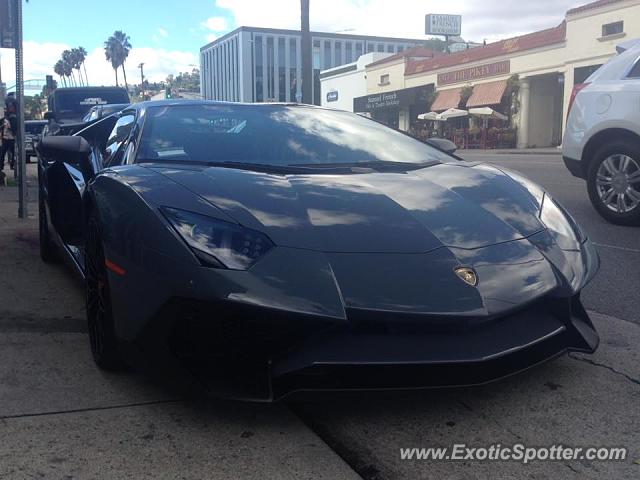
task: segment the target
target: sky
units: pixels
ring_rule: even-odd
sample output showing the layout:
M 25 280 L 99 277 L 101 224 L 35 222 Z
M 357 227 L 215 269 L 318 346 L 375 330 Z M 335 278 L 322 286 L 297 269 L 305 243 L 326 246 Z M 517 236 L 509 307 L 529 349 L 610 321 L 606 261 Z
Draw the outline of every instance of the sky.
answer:
M 298 29 L 300 24 L 300 0 L 155 0 L 31 0 L 24 6 L 25 79 L 44 79 L 45 75 L 53 73 L 53 66 L 64 49 L 82 45 L 89 53 L 86 66 L 90 83 L 94 85 L 115 85 L 114 71 L 104 58 L 103 42 L 116 30 L 122 30 L 130 36 L 133 47 L 125 66 L 129 83 L 140 82 L 138 63 L 145 62 L 145 77 L 152 81 L 164 80 L 169 74 L 190 70 L 199 63 L 199 48 L 239 26 L 250 26 Z M 468 40 L 489 42 L 555 26 L 562 21 L 567 9 L 583 4 L 588 0 L 538 0 L 531 2 L 519 0 L 452 0 L 448 2 L 436 0 L 311 0 L 311 29 L 319 31 L 406 37 L 424 39 L 424 15 L 428 13 L 462 14 L 462 36 Z M 16 82 L 13 50 L 1 49 L 2 80 L 10 87 Z

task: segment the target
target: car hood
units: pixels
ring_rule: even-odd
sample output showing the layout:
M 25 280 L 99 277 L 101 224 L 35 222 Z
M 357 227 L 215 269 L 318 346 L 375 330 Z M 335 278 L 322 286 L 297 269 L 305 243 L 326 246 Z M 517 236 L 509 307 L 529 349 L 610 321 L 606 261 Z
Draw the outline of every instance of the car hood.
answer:
M 265 232 L 277 245 L 330 252 L 423 253 L 443 246 L 457 248 L 472 249 L 525 238 L 544 229 L 539 219 L 540 199 L 530 191 L 522 181 L 518 181 L 495 167 L 484 164 L 446 163 L 406 172 L 350 174 L 346 175 L 324 174 L 285 175 L 218 167 L 182 167 L 155 164 L 148 167 L 180 184 L 207 201 L 244 226 Z

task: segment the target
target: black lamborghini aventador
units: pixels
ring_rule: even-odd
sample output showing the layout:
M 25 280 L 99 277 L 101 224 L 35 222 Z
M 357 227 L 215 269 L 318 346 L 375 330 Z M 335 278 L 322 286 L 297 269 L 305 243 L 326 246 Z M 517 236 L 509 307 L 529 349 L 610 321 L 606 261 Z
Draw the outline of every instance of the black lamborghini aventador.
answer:
M 39 145 L 41 255 L 46 262 L 62 256 L 85 279 L 90 345 L 97 366 L 111 371 L 132 363 L 194 380 L 220 395 L 270 401 L 298 391 L 404 388 L 479 384 L 503 377 L 571 350 L 593 353 L 599 338 L 580 301 L 580 292 L 598 270 L 598 256 L 583 230 L 547 192 L 519 175 L 486 164 L 467 162 L 358 115 L 308 106 L 283 104 L 232 104 L 198 101 L 138 103 L 71 136 L 46 137 Z

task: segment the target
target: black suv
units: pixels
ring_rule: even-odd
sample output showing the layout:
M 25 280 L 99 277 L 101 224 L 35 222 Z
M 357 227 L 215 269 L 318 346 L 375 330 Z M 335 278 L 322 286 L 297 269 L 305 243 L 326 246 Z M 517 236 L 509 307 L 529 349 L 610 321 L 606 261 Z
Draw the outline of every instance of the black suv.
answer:
M 48 111 L 44 116 L 50 123 L 45 131 L 44 135 L 61 134 L 73 134 L 73 125 L 82 124 L 84 118 L 91 108 L 97 105 L 118 104 L 130 104 L 130 97 L 124 88 L 116 87 L 76 87 L 72 88 L 58 88 L 48 97 Z M 72 130 L 68 132 L 65 126 L 69 126 Z

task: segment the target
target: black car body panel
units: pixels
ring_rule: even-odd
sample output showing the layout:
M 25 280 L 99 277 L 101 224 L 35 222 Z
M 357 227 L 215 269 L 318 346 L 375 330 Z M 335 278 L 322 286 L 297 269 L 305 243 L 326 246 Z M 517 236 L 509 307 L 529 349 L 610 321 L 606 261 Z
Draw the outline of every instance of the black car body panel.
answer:
M 270 401 L 302 390 L 432 387 L 482 383 L 506 376 L 570 350 L 593 352 L 599 338 L 580 302 L 579 293 L 598 270 L 599 258 L 593 246 L 577 225 L 544 191 L 519 175 L 484 164 L 452 161 L 398 171 L 354 170 L 347 174 L 283 172 L 161 161 L 132 162 L 126 154 L 140 141 L 146 109 L 159 105 L 166 109 L 185 102 L 154 102 L 135 105 L 121 113 L 121 119 L 107 118 L 78 133 L 94 145 L 89 159 L 81 166 L 40 158 L 42 192 L 56 240 L 78 272 L 83 272 L 83 227 L 89 209 L 99 215 L 106 258 L 121 268 L 122 273 L 108 272 L 116 332 L 132 362 L 178 378 L 193 377 L 219 395 Z M 162 212 L 166 206 L 265 233 L 275 246 L 249 268 L 241 270 L 206 266 Z M 107 133 L 127 115 L 135 119 L 110 164 L 101 158 Z M 454 271 L 461 266 L 475 270 L 477 285 L 466 284 Z M 198 102 L 187 103 L 231 108 L 278 108 Z

